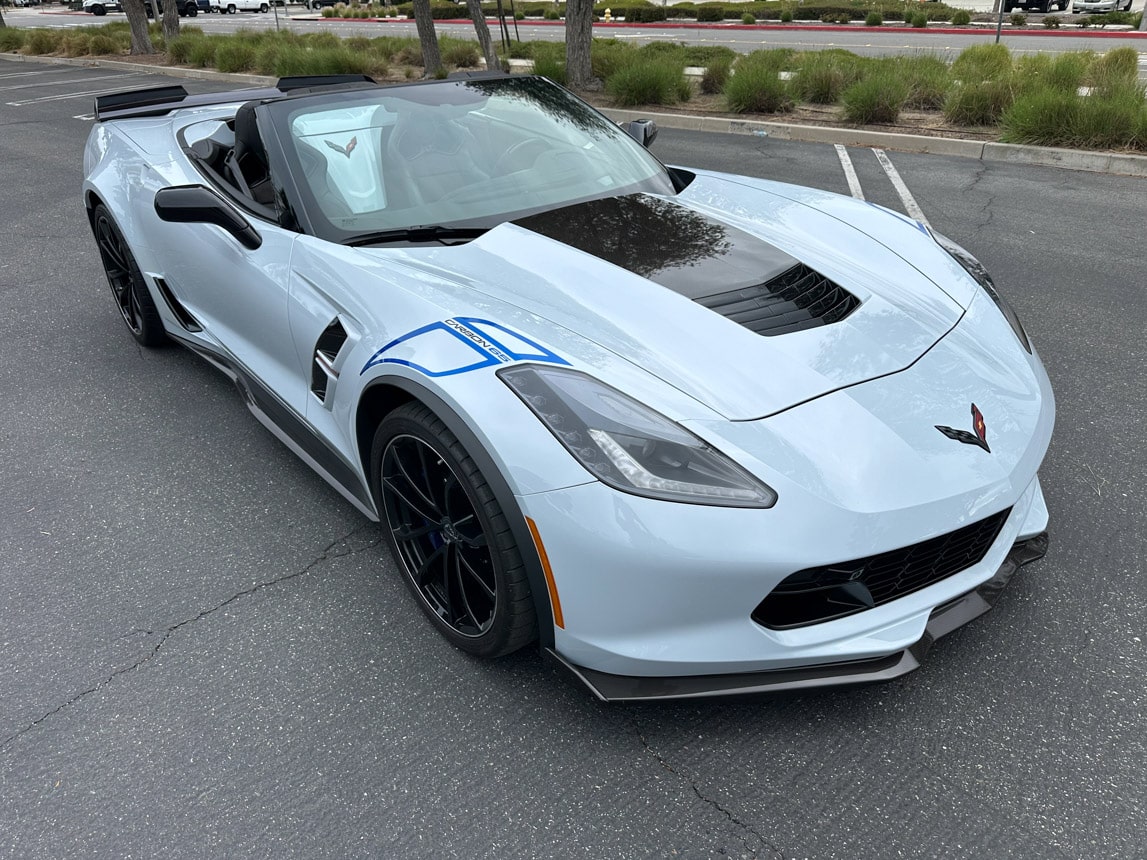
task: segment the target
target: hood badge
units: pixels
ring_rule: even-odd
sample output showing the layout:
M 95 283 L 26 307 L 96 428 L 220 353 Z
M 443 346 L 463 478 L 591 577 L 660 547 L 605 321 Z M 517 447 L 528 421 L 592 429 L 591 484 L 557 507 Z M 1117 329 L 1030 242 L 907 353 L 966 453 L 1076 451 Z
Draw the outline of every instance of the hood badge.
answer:
M 990 448 L 986 440 L 986 424 L 983 414 L 976 405 L 972 402 L 971 409 L 973 432 L 935 424 L 937 430 L 950 439 L 966 444 L 975 445 L 990 453 Z

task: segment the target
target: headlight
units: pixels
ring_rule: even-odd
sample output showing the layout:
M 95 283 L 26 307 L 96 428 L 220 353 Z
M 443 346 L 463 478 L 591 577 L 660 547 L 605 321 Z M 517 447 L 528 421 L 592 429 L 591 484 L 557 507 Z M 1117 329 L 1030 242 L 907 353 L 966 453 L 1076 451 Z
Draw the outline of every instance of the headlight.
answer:
M 983 265 L 971 253 L 943 235 L 931 230 L 929 232 L 937 243 L 955 259 L 988 294 L 997 305 L 1027 352 L 1032 353 L 1030 341 L 1015 311 L 998 292 L 991 277 Z
M 498 372 L 500 376 L 565 447 L 588 470 L 605 484 L 621 491 L 663 500 L 722 506 L 768 508 L 776 503 L 777 493 L 716 450 L 674 422 L 620 392 L 578 371 L 521 364 Z

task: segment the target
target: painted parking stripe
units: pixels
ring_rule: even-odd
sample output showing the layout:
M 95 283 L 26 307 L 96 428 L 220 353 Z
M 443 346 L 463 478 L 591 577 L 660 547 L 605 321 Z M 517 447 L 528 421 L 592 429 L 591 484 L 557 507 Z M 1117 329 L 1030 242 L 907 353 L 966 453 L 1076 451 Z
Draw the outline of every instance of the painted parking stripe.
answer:
M 840 144 L 835 144 L 835 148 L 843 169 L 851 195 L 855 198 L 861 200 L 865 199 L 861 186 L 850 157 L 846 147 Z
M 889 158 L 882 149 L 872 149 L 875 155 L 901 199 L 909 216 L 930 228 L 930 224 L 896 169 Z
M 39 87 L 74 84 L 86 84 L 91 81 L 107 80 L 114 79 L 120 79 L 129 76 L 122 73 L 117 74 L 80 78 L 43 80 L 31 83 L 23 83 L 11 85 L 0 86 L 0 91 L 6 91 Z
M 9 102 L 5 103 L 10 106 L 23 106 L 36 103 L 42 103 L 88 97 L 128 91 L 137 88 L 133 86 L 121 87 L 82 92 L 41 97 L 22 101 Z M 140 77 L 144 75 L 131 75 L 126 77 Z
M 71 71 L 71 67 L 63 66 L 56 68 L 33 71 L 13 72 L 0 74 L 0 79 L 28 77 L 35 76 L 39 76 L 47 74 L 57 74 L 67 71 Z

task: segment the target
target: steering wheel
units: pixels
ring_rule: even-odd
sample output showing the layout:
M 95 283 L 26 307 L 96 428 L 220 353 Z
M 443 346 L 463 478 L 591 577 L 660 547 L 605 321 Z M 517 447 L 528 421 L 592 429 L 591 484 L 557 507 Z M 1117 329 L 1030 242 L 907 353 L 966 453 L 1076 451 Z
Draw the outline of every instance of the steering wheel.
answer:
M 550 144 L 540 138 L 528 138 L 511 145 L 497 160 L 493 169 L 493 175 L 497 176 L 523 169 L 530 167 L 539 156 L 550 149 Z

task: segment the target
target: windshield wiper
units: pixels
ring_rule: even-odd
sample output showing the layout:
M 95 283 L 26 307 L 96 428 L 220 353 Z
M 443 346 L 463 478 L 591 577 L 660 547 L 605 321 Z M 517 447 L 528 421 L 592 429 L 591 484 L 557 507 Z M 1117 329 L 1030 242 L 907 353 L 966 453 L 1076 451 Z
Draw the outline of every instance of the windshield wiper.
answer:
M 404 241 L 415 242 L 428 242 L 444 240 L 468 240 L 478 238 L 490 229 L 483 227 L 454 227 L 443 225 L 424 225 L 406 228 L 390 230 L 356 236 L 344 243 L 349 246 L 364 246 Z

